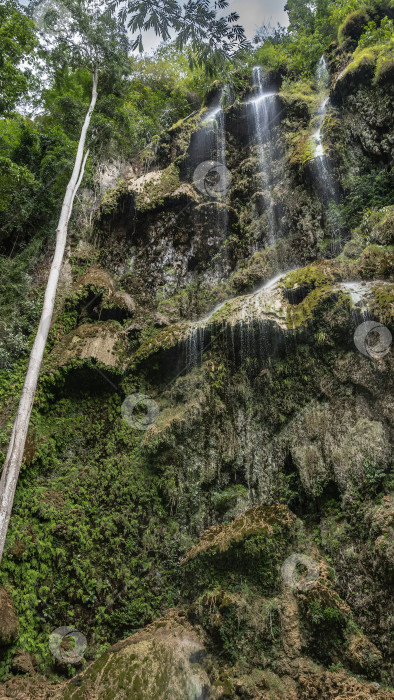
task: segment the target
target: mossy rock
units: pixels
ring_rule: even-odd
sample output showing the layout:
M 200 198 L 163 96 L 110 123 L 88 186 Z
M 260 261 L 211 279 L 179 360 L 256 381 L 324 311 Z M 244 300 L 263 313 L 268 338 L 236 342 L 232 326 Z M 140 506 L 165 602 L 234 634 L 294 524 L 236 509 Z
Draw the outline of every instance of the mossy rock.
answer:
M 339 102 L 353 91 L 365 86 L 376 84 L 388 91 L 392 91 L 392 83 L 383 79 L 386 70 L 389 76 L 392 71 L 391 65 L 394 60 L 393 48 L 388 44 L 357 48 L 353 55 L 352 60 L 338 78 L 335 84 L 332 95 L 334 100 Z
M 164 170 L 154 170 L 136 179 L 129 181 L 128 186 L 128 191 L 134 195 L 137 211 L 142 212 L 152 210 L 163 204 L 164 200 L 174 194 L 181 184 L 178 169 L 173 164 Z
M 244 538 L 254 535 L 272 535 L 274 531 L 274 526 L 285 527 L 290 527 L 295 519 L 294 515 L 285 505 L 278 505 L 274 506 L 258 506 L 249 509 L 240 515 L 229 525 L 212 527 L 204 533 L 197 544 L 187 552 L 182 562 L 183 565 L 208 550 L 213 549 L 223 553 L 228 550 L 234 542 L 238 542 Z
M 357 488 L 368 490 L 368 471 L 370 463 L 376 465 L 376 470 L 387 471 L 390 463 L 390 449 L 387 431 L 381 422 L 364 417 L 358 418 L 352 406 L 345 407 L 341 404 L 332 402 L 331 404 L 313 404 L 304 409 L 293 422 L 285 429 L 285 438 L 290 450 L 292 459 L 298 470 L 303 487 L 308 495 L 317 496 L 323 492 L 328 483 L 334 481 L 339 491 L 351 496 Z M 363 374 L 363 363 L 359 363 L 354 370 L 355 376 L 354 381 Z
M 358 275 L 363 279 L 371 279 L 375 278 L 386 279 L 390 277 L 394 271 L 394 246 L 380 246 L 376 244 L 371 244 L 365 248 L 361 256 L 357 261 L 357 265 Z
M 78 278 L 74 288 L 79 291 L 82 289 L 91 289 L 97 291 L 95 292 L 109 293 L 113 292 L 115 288 L 115 284 L 112 278 L 104 269 L 93 267 L 86 271 L 83 275 Z
M 385 285 L 372 288 L 372 299 L 370 302 L 370 311 L 378 318 L 381 323 L 391 325 L 394 321 L 394 284 L 388 284 Z
M 386 54 L 381 54 L 377 61 L 375 76 L 375 84 L 388 87 L 393 85 L 394 81 L 394 51 L 392 50 Z
M 315 157 L 315 151 L 316 145 L 313 140 L 312 134 L 308 131 L 305 131 L 302 135 L 298 137 L 293 147 L 293 150 L 289 160 L 290 165 L 303 166 Z
M 125 700 L 170 700 L 206 700 L 210 695 L 210 682 L 207 674 L 203 667 L 205 652 L 203 644 L 191 625 L 174 611 L 146 628 L 112 647 L 107 651 L 83 673 L 67 684 L 59 696 L 59 700 L 83 700 L 87 697 L 93 697 L 97 700 L 114 700 L 119 697 Z
M 364 217 L 360 228 L 367 240 L 384 246 L 389 245 L 394 243 L 394 206 L 389 206 L 379 210 L 369 211 Z
M 175 347 L 187 338 L 190 332 L 190 324 L 186 323 L 178 323 L 152 333 L 151 337 L 144 341 L 138 349 L 133 355 L 131 364 L 134 366 L 145 360 L 151 356 L 162 351 L 165 351 Z
M 279 93 L 279 99 L 282 105 L 286 110 L 286 114 L 292 118 L 297 119 L 309 120 L 318 107 L 319 97 L 311 80 L 300 80 L 294 81 L 282 88 Z
M 68 334 L 55 346 L 45 362 L 44 368 L 47 372 L 56 369 L 74 361 L 93 360 L 106 367 L 121 367 L 124 361 L 125 343 L 124 338 L 120 335 L 121 327 L 115 322 L 107 322 L 105 323 L 97 323 L 85 324 Z
M 367 639 L 364 634 L 352 634 L 348 642 L 348 649 L 346 655 L 346 659 L 352 671 L 356 673 L 363 673 L 369 675 L 378 675 L 380 667 L 382 663 L 382 657 L 381 653 L 374 644 Z
M 345 44 L 346 42 L 347 47 L 355 47 L 357 44 L 363 32 L 366 25 L 370 19 L 368 14 L 365 9 L 360 9 L 348 15 L 340 27 L 338 33 L 338 37 L 341 44 Z
M 126 291 L 116 291 L 115 293 L 111 294 L 104 298 L 98 310 L 99 316 L 101 320 L 108 320 L 110 319 L 120 321 L 133 316 L 136 310 L 136 304 L 133 298 Z

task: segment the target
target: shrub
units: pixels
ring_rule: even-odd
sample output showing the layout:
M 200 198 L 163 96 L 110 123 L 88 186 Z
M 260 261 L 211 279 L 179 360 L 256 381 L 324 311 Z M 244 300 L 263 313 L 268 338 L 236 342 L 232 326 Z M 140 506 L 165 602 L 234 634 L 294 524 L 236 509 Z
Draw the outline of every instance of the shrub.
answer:
M 370 21 L 367 25 L 359 40 L 359 48 L 365 48 L 369 46 L 389 43 L 394 34 L 394 20 L 384 17 L 379 27 L 377 25 L 375 21 Z
M 355 47 L 363 33 L 365 27 L 369 21 L 369 17 L 365 9 L 362 9 L 350 14 L 345 20 L 339 29 L 338 37 L 341 44 L 347 43 L 350 46 Z

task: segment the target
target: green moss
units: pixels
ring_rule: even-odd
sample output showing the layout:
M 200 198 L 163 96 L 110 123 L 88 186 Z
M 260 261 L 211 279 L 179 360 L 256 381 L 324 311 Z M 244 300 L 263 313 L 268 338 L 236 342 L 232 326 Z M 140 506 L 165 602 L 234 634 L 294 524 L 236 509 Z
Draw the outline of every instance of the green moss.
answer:
M 136 192 L 136 206 L 139 212 L 150 210 L 163 204 L 164 199 L 170 196 L 178 189 L 181 184 L 179 178 L 179 169 L 173 164 L 160 173 L 159 179 L 147 180 L 146 184 L 141 185 Z M 131 183 L 131 188 L 133 187 L 133 183 Z M 155 175 L 155 170 L 152 174 Z
M 306 80 L 289 81 L 291 80 L 285 81 L 280 91 L 279 96 L 288 111 L 298 114 L 312 115 L 316 111 L 319 101 L 319 97 L 312 81 L 304 79 Z
M 293 146 L 293 151 L 289 161 L 291 165 L 298 165 L 302 166 L 306 163 L 314 158 L 315 152 L 315 144 L 309 130 L 303 133 L 302 135 L 297 137 Z
M 102 197 L 100 209 L 102 214 L 107 215 L 115 211 L 121 197 L 123 195 L 127 192 L 127 183 L 123 180 L 119 179 L 116 187 L 107 190 Z
M 351 44 L 356 45 L 362 34 L 366 25 L 369 20 L 369 16 L 365 8 L 361 8 L 361 9 L 351 13 L 346 18 L 339 28 L 338 33 L 338 37 L 341 44 L 347 42 Z
M 377 317 L 382 324 L 392 324 L 394 321 L 394 284 L 389 284 L 382 287 L 377 287 L 372 290 L 372 294 L 373 300 L 370 306 L 371 310 Z
M 394 47 L 390 45 L 385 51 L 381 51 L 378 57 L 376 64 L 375 78 L 374 80 L 376 84 L 384 86 L 385 85 L 392 85 L 394 80 Z
M 371 244 L 366 247 L 358 260 L 354 264 L 361 279 L 374 279 L 372 278 L 384 279 L 389 277 L 393 274 L 394 268 L 394 246 L 380 246 L 375 244 Z
M 364 48 L 359 48 L 354 52 L 353 59 L 342 74 L 340 82 L 346 83 L 350 80 L 352 81 L 356 80 L 359 84 L 366 81 L 369 82 L 373 79 L 375 83 L 383 84 L 385 75 L 390 76 L 393 69 L 394 56 L 392 44 L 384 44 L 382 45 L 377 45 Z
M 197 318 L 208 312 L 218 303 L 223 301 L 231 295 L 233 291 L 230 286 L 229 282 L 221 282 L 214 287 L 208 284 L 203 284 L 198 282 L 194 282 L 180 289 L 171 297 L 165 296 L 161 299 L 162 293 L 160 287 L 157 293 L 159 299 L 158 310 L 169 318 L 173 322 L 188 318 Z
M 299 304 L 294 306 L 288 307 L 287 314 L 287 323 L 289 328 L 295 329 L 306 325 L 308 321 L 312 320 L 318 308 L 326 301 L 331 298 L 333 290 L 333 285 L 323 285 L 309 293 L 305 299 Z
M 185 323 L 178 323 L 166 328 L 162 330 L 157 330 L 152 327 L 152 334 L 141 345 L 135 353 L 132 359 L 132 366 L 136 365 L 147 358 L 156 353 L 163 350 L 167 350 L 174 347 L 184 340 L 185 340 L 190 330 L 189 324 Z
M 352 62 L 348 65 L 343 74 L 341 79 L 343 80 L 348 76 L 353 75 L 351 76 L 366 74 L 369 68 L 373 69 L 375 66 L 377 58 L 379 54 L 379 49 L 376 47 L 368 47 L 366 48 L 357 50 L 354 54 Z M 368 71 L 372 76 L 375 70 Z
M 333 289 L 335 280 L 339 278 L 339 274 L 335 267 L 323 262 L 305 267 L 290 273 L 284 278 L 283 285 L 291 302 L 293 295 L 300 295 L 304 297 L 300 303 L 289 305 L 287 311 L 287 323 L 289 327 L 294 329 L 303 326 L 313 318 L 318 308 L 332 297 Z
M 312 264 L 308 266 L 291 272 L 284 278 L 283 285 L 286 290 L 292 289 L 296 286 L 311 291 L 317 288 L 328 285 L 334 281 L 335 276 L 328 264 L 320 263 L 322 264 Z
M 286 265 L 289 265 L 288 260 L 289 253 L 287 241 L 281 240 L 276 244 L 254 254 L 240 265 L 239 269 L 231 276 L 230 281 L 232 291 L 236 294 L 247 291 L 252 291 L 261 283 L 269 280 L 281 269 L 286 269 Z

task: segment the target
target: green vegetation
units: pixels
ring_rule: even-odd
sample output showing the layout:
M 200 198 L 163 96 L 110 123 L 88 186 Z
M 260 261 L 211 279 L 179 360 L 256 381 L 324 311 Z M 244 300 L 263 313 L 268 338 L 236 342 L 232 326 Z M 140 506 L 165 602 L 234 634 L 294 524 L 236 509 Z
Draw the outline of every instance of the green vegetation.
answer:
M 21 68 L 21 61 L 29 58 L 37 44 L 33 22 L 26 17 L 20 10 L 20 6 L 16 0 L 5 0 L 0 7 L 0 117 L 12 110 L 19 99 L 26 95 L 29 84 L 29 71 Z
M 93 682 L 109 658 L 108 646 L 142 630 L 142 646 L 152 620 L 167 639 L 169 617 L 203 636 L 208 676 L 220 698 L 265 696 L 285 700 L 297 689 L 301 698 L 329 694 L 368 697 L 367 681 L 390 682 L 390 629 L 385 624 L 392 576 L 392 509 L 390 465 L 390 354 L 377 362 L 357 351 L 353 341 L 355 327 L 368 315 L 391 328 L 393 316 L 392 96 L 388 79 L 392 66 L 392 8 L 386 0 L 360 3 L 355 0 L 288 0 L 289 29 L 261 30 L 259 44 L 203 70 L 197 46 L 194 56 L 168 41 L 152 55 L 134 56 L 101 72 L 101 90 L 89 135 L 90 157 L 70 228 L 69 245 L 28 438 L 0 579 L 11 595 L 20 624 L 19 640 L 0 649 L 0 676 L 11 677 L 19 648 L 37 657 L 39 672 L 54 680 L 74 676 L 77 668 L 57 666 L 48 648 L 48 634 L 61 625 L 73 625 L 88 637 L 86 659 Z M 56 221 L 92 86 L 89 70 L 66 63 L 49 71 L 45 85 L 30 84 L 35 110 L 14 111 L 17 95 L 12 93 L 0 125 L 0 459 L 4 459 L 54 248 Z M 224 82 L 232 88 L 231 104 L 225 104 L 226 161 L 233 177 L 226 201 L 227 231 L 218 226 L 220 206 L 211 206 L 193 186 L 193 170 L 205 147 L 200 118 L 214 103 Z M 251 96 L 251 67 L 259 63 L 277 93 L 278 116 L 262 151 L 272 170 L 264 183 L 246 102 Z M 315 78 L 318 61 L 325 52 L 331 78 L 339 76 L 321 130 L 336 194 L 328 203 L 317 177 L 313 139 L 327 85 Z M 122 402 L 133 393 L 144 393 L 158 403 L 161 412 L 148 431 L 137 430 L 122 419 Z M 319 563 L 319 579 L 309 588 L 284 585 L 282 564 L 297 551 Z M 119 662 L 119 646 L 105 672 L 119 680 L 120 693 L 131 679 L 143 699 L 143 649 Z M 278 273 L 290 270 L 275 288 L 251 296 Z M 208 327 L 195 321 L 229 299 Z M 267 201 L 276 227 L 276 240 L 269 246 Z M 102 362 L 106 335 L 111 335 L 110 362 Z M 362 301 L 340 284 L 355 281 Z M 78 697 L 88 693 L 80 676 L 75 689 Z M 19 78 L 18 96 L 26 96 L 28 83 Z M 297 564 L 297 579 L 303 580 L 307 567 Z M 34 53 L 35 39 L 22 50 Z

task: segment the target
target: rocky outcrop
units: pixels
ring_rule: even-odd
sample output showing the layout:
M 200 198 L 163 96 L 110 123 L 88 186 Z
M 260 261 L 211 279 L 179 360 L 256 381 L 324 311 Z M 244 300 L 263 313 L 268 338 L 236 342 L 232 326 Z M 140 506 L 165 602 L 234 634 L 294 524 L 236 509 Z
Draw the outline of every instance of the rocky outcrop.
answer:
M 97 700 L 110 700 L 110 698 L 121 697 L 125 700 L 142 700 L 146 698 L 181 700 L 207 700 L 211 696 L 211 685 L 204 667 L 206 652 L 203 644 L 195 629 L 185 619 L 174 611 L 143 630 L 112 647 L 82 674 L 72 681 L 55 697 L 60 700 L 82 700 L 87 697 Z
M 4 588 L 0 588 L 0 647 L 7 646 L 15 642 L 18 637 L 19 631 L 19 625 L 17 616 L 9 593 Z
M 57 344 L 48 359 L 47 368 L 55 369 L 66 365 L 74 360 L 81 361 L 90 359 L 95 361 L 104 366 L 116 368 L 122 365 L 122 346 L 124 343 L 121 333 L 121 328 L 114 323 L 108 322 L 99 324 L 88 324 L 79 326 L 76 330 L 66 335 L 58 345 Z

